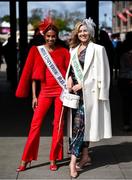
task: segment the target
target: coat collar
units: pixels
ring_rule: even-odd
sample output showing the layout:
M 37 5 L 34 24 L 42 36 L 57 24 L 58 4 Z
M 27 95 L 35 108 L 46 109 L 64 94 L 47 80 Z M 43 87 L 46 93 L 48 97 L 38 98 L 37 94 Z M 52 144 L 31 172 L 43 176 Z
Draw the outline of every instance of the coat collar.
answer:
M 85 75 L 92 61 L 92 60 L 94 53 L 94 43 L 93 42 L 89 42 L 88 46 L 87 47 L 85 56 L 84 65 L 83 75 Z M 79 44 L 76 48 L 71 51 L 71 55 L 75 55 L 73 54 L 78 52 L 78 49 L 80 45 Z
M 85 58 L 84 65 L 84 69 L 83 74 L 85 75 L 92 61 L 94 53 L 94 43 L 93 42 L 89 42 L 89 43 L 86 50 Z

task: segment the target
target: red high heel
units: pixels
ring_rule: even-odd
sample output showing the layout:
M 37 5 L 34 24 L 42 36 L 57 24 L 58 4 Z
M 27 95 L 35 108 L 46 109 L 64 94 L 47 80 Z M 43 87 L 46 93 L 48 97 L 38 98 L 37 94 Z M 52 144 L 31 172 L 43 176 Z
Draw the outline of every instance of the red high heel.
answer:
M 58 168 L 56 164 L 52 164 L 51 166 L 50 164 L 50 170 L 52 171 L 56 171 Z
M 31 161 L 27 162 L 26 161 L 24 165 L 20 165 L 17 169 L 16 171 L 18 172 L 23 171 L 25 171 L 28 164 L 29 164 L 29 167 L 31 167 Z

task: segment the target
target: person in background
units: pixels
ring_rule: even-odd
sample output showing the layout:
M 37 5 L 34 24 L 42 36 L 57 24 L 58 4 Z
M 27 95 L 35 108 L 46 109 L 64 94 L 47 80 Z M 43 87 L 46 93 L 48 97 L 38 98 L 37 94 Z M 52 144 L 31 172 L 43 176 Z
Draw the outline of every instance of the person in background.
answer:
M 2 58 L 3 52 L 2 42 L 0 42 L 0 68 L 1 70 L 1 65 L 3 62 Z
M 69 146 L 71 154 L 71 158 L 69 166 L 70 172 L 71 177 L 76 178 L 78 175 L 78 171 L 82 169 L 87 165 L 91 163 L 91 158 L 88 151 L 89 146 L 89 142 L 95 142 L 101 139 L 106 138 L 111 138 L 112 135 L 111 130 L 111 118 L 109 102 L 109 97 L 110 75 L 109 64 L 105 48 L 102 46 L 94 43 L 94 39 L 95 29 L 94 31 L 95 24 L 91 18 L 85 19 L 83 21 L 76 24 L 71 36 L 70 47 L 71 60 L 67 72 L 66 77 L 67 87 L 70 92 L 80 95 L 80 101 L 78 109 L 72 109 L 72 120 L 70 117 L 70 127 L 67 128 L 73 130 L 70 133 L 71 141 Z M 77 164 L 77 158 L 81 155 L 80 161 Z
M 14 57 L 14 51 L 12 49 L 13 45 L 13 41 L 12 37 L 9 37 L 6 43 L 4 43 L 3 48 L 3 55 L 5 59 L 6 65 L 6 73 L 7 81 L 11 82 L 10 83 L 11 89 L 13 90 L 13 94 L 16 90 L 17 82 L 17 65 L 16 65 L 17 63 L 15 58 Z
M 123 126 L 123 130 L 126 131 L 132 131 L 131 111 L 132 107 L 132 42 L 132 32 L 128 32 L 125 39 L 122 43 L 120 57 L 119 78 L 118 76 L 118 86 L 121 97 L 122 103 L 122 110 Z
M 120 38 L 120 33 L 116 33 L 118 34 L 113 34 L 111 35 L 111 39 L 114 49 L 114 54 L 115 56 L 113 64 L 114 72 L 114 79 L 117 80 L 119 75 L 119 70 L 120 62 L 120 58 L 122 51 L 121 50 L 122 42 Z
M 108 58 L 110 70 L 110 84 L 111 86 L 109 87 L 112 87 L 113 75 L 113 66 L 115 59 L 115 54 L 113 45 L 111 40 L 110 39 L 110 38 L 108 34 L 105 30 L 100 30 L 99 37 L 99 42 L 98 40 L 99 45 L 101 45 L 105 47 Z
M 26 168 L 27 164 L 36 159 L 37 161 L 40 136 L 40 130 L 42 122 L 45 117 L 47 112 L 51 106 L 52 103 L 54 103 L 54 109 L 53 130 L 52 141 L 50 153 L 50 170 L 53 171 L 57 170 L 57 166 L 56 161 L 63 159 L 63 124 L 64 124 L 62 116 L 63 110 L 62 106 L 62 102 L 60 99 L 60 95 L 62 91 L 62 88 L 50 71 L 48 66 L 46 65 L 40 52 L 37 46 L 32 46 L 30 50 L 19 82 L 16 93 L 16 97 L 27 97 L 29 93 L 30 85 L 32 86 L 32 107 L 34 112 L 29 133 L 25 147 L 23 153 L 20 165 L 17 170 L 17 172 L 24 171 Z M 43 34 L 44 42 L 41 48 L 48 53 L 45 55 L 50 57 L 59 70 L 63 79 L 65 76 L 69 62 L 70 56 L 69 51 L 65 48 L 59 43 L 60 41 L 58 37 L 58 30 L 51 19 L 47 18 L 42 22 L 40 23 L 39 28 L 41 34 Z M 40 91 L 37 97 L 36 90 L 36 81 L 40 81 L 40 87 L 41 85 Z
M 34 31 L 34 33 L 33 37 L 30 41 L 28 45 L 28 53 L 30 49 L 32 46 L 38 46 L 44 43 L 44 39 L 42 34 L 41 34 L 38 26 Z

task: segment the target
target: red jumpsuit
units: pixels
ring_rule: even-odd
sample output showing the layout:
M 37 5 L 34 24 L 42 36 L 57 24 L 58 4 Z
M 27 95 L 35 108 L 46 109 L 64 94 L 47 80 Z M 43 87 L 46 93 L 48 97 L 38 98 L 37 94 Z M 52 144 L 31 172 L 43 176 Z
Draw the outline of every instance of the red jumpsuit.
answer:
M 60 118 L 62 111 L 62 103 L 60 99 L 60 95 L 62 91 L 62 89 L 57 82 L 43 61 L 37 49 L 37 47 L 33 46 L 30 51 L 27 58 L 26 63 L 23 70 L 22 75 L 20 79 L 16 93 L 17 98 L 18 97 L 27 97 L 29 92 L 30 87 L 32 80 L 40 80 L 41 82 L 41 87 L 40 92 L 38 98 L 38 105 L 34 112 L 34 114 L 32 120 L 29 134 L 24 150 L 22 157 L 22 160 L 28 162 L 28 161 L 37 160 L 39 143 L 40 137 L 40 130 L 42 122 L 48 110 L 52 103 L 53 101 L 54 103 L 54 113 L 53 128 L 52 143 L 50 153 L 50 160 L 61 160 L 63 156 L 63 119 L 60 121 Z M 66 73 L 66 72 L 69 62 L 70 56 L 68 50 L 62 47 L 57 46 L 54 51 L 50 52 L 50 54 L 60 71 L 63 76 L 64 78 Z M 61 121 L 60 127 L 60 131 L 59 128 L 59 121 L 60 123 Z

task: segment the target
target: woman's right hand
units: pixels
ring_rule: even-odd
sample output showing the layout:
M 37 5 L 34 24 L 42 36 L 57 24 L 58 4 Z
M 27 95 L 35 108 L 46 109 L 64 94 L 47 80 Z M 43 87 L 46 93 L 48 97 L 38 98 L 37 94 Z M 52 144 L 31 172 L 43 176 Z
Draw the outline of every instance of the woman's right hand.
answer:
M 32 107 L 34 111 L 36 107 L 37 107 L 38 103 L 37 97 L 34 97 L 32 100 Z
M 70 76 L 67 81 L 67 88 L 69 92 L 72 91 L 73 83 L 72 77 Z

